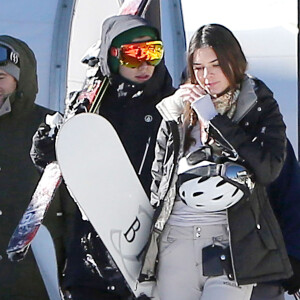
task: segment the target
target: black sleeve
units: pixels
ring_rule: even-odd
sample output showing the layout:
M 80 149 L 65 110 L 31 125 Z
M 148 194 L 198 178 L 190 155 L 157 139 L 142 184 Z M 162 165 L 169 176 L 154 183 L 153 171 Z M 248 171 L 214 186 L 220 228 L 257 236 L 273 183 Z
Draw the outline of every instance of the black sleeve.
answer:
M 286 140 L 285 129 L 285 125 L 277 103 L 272 96 L 273 95 L 269 93 L 265 95 L 259 95 L 257 103 L 248 114 L 250 119 L 253 121 L 251 134 L 249 130 L 247 133 L 240 123 L 235 123 L 225 115 L 218 115 L 211 120 L 209 131 L 211 135 L 215 140 L 219 140 L 222 144 L 226 144 L 233 148 L 251 170 L 255 177 L 255 181 L 265 185 L 270 183 L 276 179 L 280 172 L 285 158 Z

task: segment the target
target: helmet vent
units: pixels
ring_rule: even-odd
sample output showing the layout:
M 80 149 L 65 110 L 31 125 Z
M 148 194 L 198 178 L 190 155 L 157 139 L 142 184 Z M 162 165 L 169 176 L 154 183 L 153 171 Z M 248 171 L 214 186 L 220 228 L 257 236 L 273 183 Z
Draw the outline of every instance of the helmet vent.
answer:
M 195 197 L 199 196 L 203 194 L 203 192 L 195 192 L 194 194 L 193 192 L 193 197 Z

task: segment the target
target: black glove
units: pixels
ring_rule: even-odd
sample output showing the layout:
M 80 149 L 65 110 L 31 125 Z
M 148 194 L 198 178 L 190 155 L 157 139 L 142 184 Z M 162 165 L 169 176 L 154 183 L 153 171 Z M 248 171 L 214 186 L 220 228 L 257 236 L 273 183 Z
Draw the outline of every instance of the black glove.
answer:
M 81 113 L 88 112 L 88 110 L 90 103 L 88 99 L 86 98 L 79 100 L 73 107 L 73 110 L 75 115 Z
M 123 276 L 100 238 L 94 229 L 90 227 L 90 232 L 81 238 L 81 244 L 85 256 L 84 261 L 86 267 L 92 272 L 100 276 L 106 282 L 107 286 L 113 286 L 116 288 L 110 293 L 124 297 L 130 295 L 131 293 Z
M 296 259 L 295 257 L 289 256 L 290 262 L 292 266 L 293 272 L 294 272 L 293 276 L 283 282 L 282 285 L 285 290 L 286 291 L 291 295 L 297 292 L 300 288 L 300 260 Z
M 43 169 L 51 162 L 56 160 L 55 147 L 55 141 L 57 133 L 57 129 L 54 130 L 54 134 L 52 136 L 48 136 L 51 129 L 49 125 L 42 123 L 33 137 L 33 141 L 30 153 L 31 158 L 34 164 L 38 167 L 42 169 Z

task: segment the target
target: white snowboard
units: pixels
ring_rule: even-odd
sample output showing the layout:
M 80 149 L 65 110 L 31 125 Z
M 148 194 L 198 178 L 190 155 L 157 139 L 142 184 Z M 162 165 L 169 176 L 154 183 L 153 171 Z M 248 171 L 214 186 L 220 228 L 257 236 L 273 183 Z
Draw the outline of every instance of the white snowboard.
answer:
M 101 116 L 89 113 L 85 113 L 74 116 L 65 123 L 59 131 L 56 143 L 57 158 L 65 181 L 73 196 L 96 230 L 118 266 L 133 292 L 138 297 L 142 292 L 149 296 L 153 296 L 155 286 L 151 283 L 138 283 L 137 280 L 141 266 L 139 256 L 148 240 L 152 220 L 153 210 L 117 134 L 111 124 Z

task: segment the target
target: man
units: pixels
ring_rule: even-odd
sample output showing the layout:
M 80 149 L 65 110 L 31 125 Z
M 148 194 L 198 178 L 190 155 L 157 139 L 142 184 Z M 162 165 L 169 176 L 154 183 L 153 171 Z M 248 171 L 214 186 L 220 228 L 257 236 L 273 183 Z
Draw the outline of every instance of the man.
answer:
M 51 111 L 34 103 L 38 89 L 36 69 L 36 60 L 34 54 L 27 44 L 20 40 L 10 36 L 0 35 L 0 42 L 0 300 L 45 300 L 49 299 L 33 254 L 30 250 L 24 260 L 17 263 L 9 261 L 6 251 L 10 238 L 28 205 L 40 175 L 32 163 L 29 154 L 33 135 L 39 125 L 44 119 L 45 115 Z M 64 207 L 74 205 L 71 201 L 63 203 L 59 201 L 60 191 L 53 202 L 46 217 L 45 224 L 50 230 L 56 246 L 59 269 L 61 273 L 64 262 L 64 235 L 67 217 L 66 212 L 69 208 L 72 216 L 71 208 Z
M 171 78 L 162 60 L 163 48 L 159 35 L 158 30 L 149 25 L 144 19 L 136 16 L 124 15 L 110 17 L 103 23 L 99 59 L 101 74 L 98 74 L 99 78 L 108 77 L 110 82 L 101 104 L 99 114 L 106 118 L 114 127 L 146 192 L 150 190 L 151 177 L 150 170 L 154 156 L 154 150 L 156 134 L 161 118 L 155 106 L 162 99 L 174 92 Z M 82 219 L 79 212 L 75 224 L 74 237 L 68 251 L 68 262 L 65 274 L 64 286 L 68 299 L 79 300 L 87 299 L 92 300 L 119 300 L 132 299 L 128 288 L 99 237 L 89 222 Z M 49 148 L 45 146 L 47 142 L 42 143 L 47 137 L 36 134 L 34 144 L 37 148 L 32 150 L 32 157 L 35 163 L 42 167 L 48 162 L 54 159 Z M 107 199 L 108 202 L 115 199 Z
M 16 88 L 17 84 L 17 82 L 15 78 L 9 74 L 2 70 L 0 70 L 0 78 L 1 82 L 0 89 L 0 105 L 1 113 L 5 114 L 5 111 L 10 109 L 6 106 L 2 109 L 3 104 L 5 99 L 5 95 L 11 94 Z

